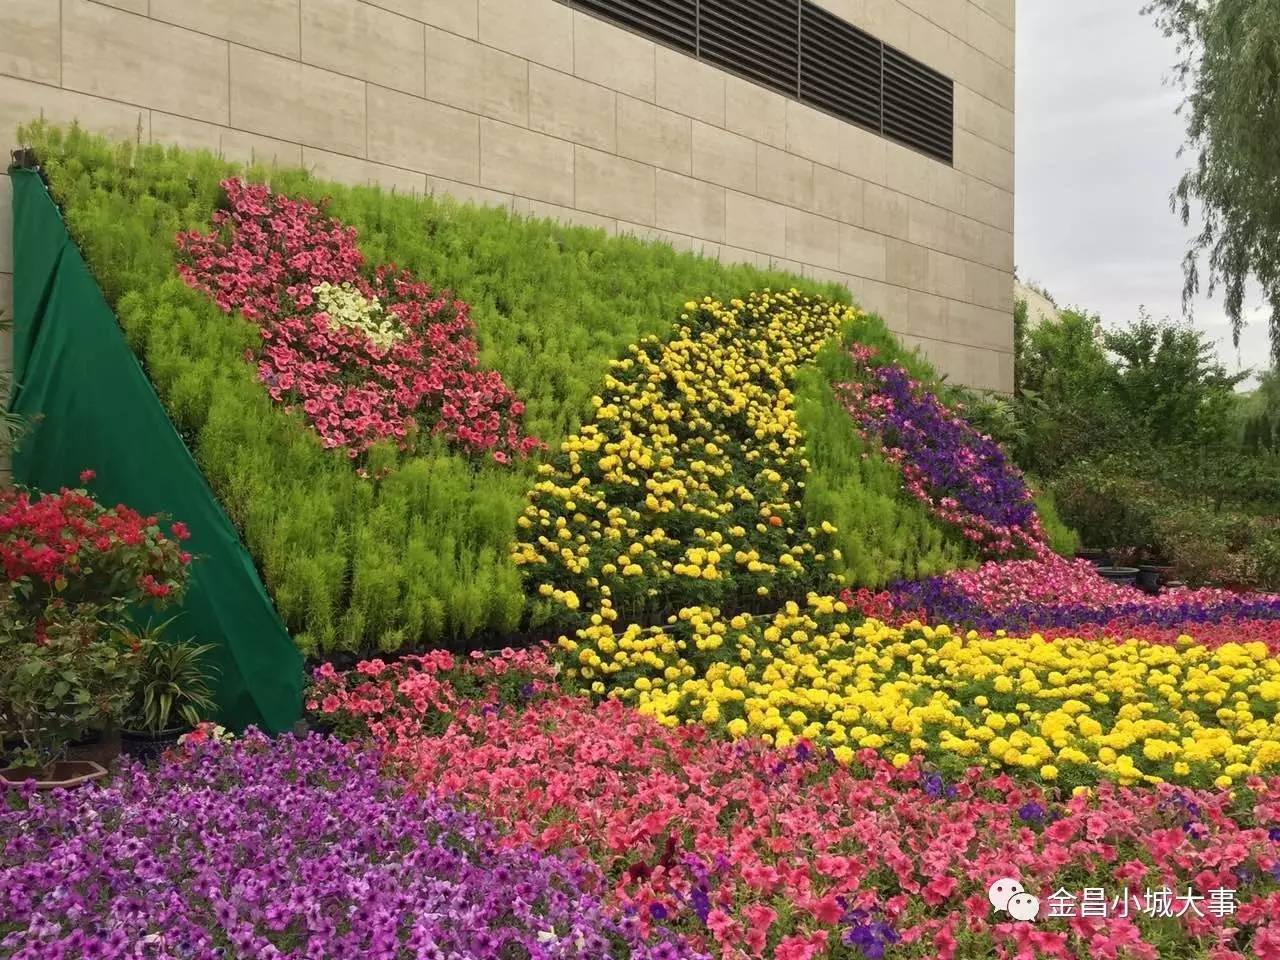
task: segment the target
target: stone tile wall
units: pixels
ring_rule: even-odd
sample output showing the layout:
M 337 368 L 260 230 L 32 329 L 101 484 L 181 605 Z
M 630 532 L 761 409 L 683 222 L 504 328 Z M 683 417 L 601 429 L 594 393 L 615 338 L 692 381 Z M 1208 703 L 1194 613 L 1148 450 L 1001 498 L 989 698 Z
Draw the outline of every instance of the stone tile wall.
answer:
M 725 260 L 777 265 L 841 284 L 959 382 L 1004 391 L 1012 386 L 1014 0 L 824 0 L 832 11 L 955 79 L 957 121 L 954 168 L 551 0 L 4 0 L 0 5 L 0 129 L 9 148 L 17 125 L 41 115 L 127 138 L 214 148 L 230 158 L 309 166 L 326 178 L 428 192 L 659 240 Z M 0 182 L 0 305 L 7 310 L 12 283 L 9 190 Z

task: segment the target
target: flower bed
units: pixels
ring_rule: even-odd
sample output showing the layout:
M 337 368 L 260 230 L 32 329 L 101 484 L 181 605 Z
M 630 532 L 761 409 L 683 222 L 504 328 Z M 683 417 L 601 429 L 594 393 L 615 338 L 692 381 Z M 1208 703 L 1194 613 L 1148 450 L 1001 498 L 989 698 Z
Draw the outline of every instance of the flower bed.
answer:
M 821 564 L 833 525 L 805 518 L 801 500 L 808 467 L 790 390 L 797 368 L 856 315 L 849 307 L 792 293 L 754 293 L 746 301 L 687 303 L 673 340 L 645 340 L 614 366 L 595 405 L 594 421 L 566 441 L 555 463 L 544 466 L 519 525 L 523 535 L 513 554 L 532 590 L 569 610 L 589 611 L 605 618 L 645 619 L 698 601 L 743 606 L 760 598 L 799 595 L 829 579 Z
M 835 298 L 836 288 L 602 234 L 450 203 L 318 182 L 301 170 L 272 169 L 268 194 L 263 170 L 247 170 L 205 154 L 107 142 L 77 129 L 66 133 L 39 124 L 26 132 L 68 226 L 176 426 L 247 544 L 281 617 L 304 653 L 390 651 L 485 643 L 568 611 L 529 593 L 509 549 L 533 481 L 530 465 L 496 463 L 492 454 L 514 458 L 536 436 L 554 450 L 579 431 L 611 363 L 648 337 L 669 338 L 681 304 L 708 291 L 789 290 L 794 282 Z
M 879 361 L 877 349 L 857 343 L 849 350 L 854 362 L 855 379 L 837 387 L 837 392 L 865 439 L 874 439 L 883 455 L 902 469 L 904 491 L 924 503 L 937 518 L 952 525 L 985 556 L 1005 556 L 1028 551 L 1037 554 L 1047 552 L 1044 533 L 1036 513 L 1033 495 L 997 443 L 977 431 L 899 363 Z
M 714 610 L 686 609 L 672 626 L 657 630 L 594 625 L 560 641 L 572 662 L 568 674 L 599 693 L 609 693 L 668 724 L 702 722 L 735 736 L 756 735 L 783 748 L 802 738 L 831 749 L 847 763 L 859 748 L 874 748 L 902 763 L 919 754 L 952 776 L 971 765 L 1011 769 L 1031 778 L 1073 786 L 1110 779 L 1124 784 L 1165 781 L 1223 788 L 1250 775 L 1280 771 L 1280 664 L 1263 644 L 1225 644 L 1211 650 L 1189 641 L 1176 645 L 1080 638 L 1011 637 L 953 633 L 946 625 L 895 627 L 844 615 L 843 603 L 815 596 L 806 611 L 791 603 L 771 619 L 721 618 Z
M 344 448 L 353 459 L 380 440 L 390 440 L 403 449 L 413 448 L 420 434 L 442 434 L 464 451 L 487 454 L 500 463 L 527 456 L 539 447 L 537 439 L 520 434 L 524 407 L 496 372 L 480 370 L 468 305 L 446 294 L 438 294 L 404 270 L 384 265 L 370 273 L 356 245 L 356 231 L 323 214 L 318 207 L 233 178 L 222 181 L 228 208 L 214 212 L 210 233 L 190 232 L 178 235 L 179 273 L 189 285 L 208 294 L 225 313 L 239 312 L 260 326 L 263 347 L 251 357 L 273 400 L 301 410 L 328 448 Z
M 0 811 L 0 948 L 16 960 L 85 957 L 215 958 L 462 957 L 484 960 L 627 957 L 636 960 L 693 960 L 700 957 L 654 923 L 605 909 L 599 898 L 601 878 L 595 867 L 573 856 L 552 856 L 507 843 L 483 820 L 423 794 L 406 795 L 401 782 L 380 772 L 377 757 L 326 738 L 268 740 L 252 733 L 232 745 L 207 743 L 149 773 L 137 766 L 123 770 L 109 787 L 45 794 L 28 793 Z
M 1042 956 L 1155 958 L 1197 943 L 1219 960 L 1241 957 L 1230 944 L 1250 944 L 1259 957 L 1280 951 L 1280 930 L 1273 921 L 1280 903 L 1280 797 L 1273 781 L 1252 780 L 1243 793 L 1111 787 L 1063 800 L 1041 787 L 972 771 L 950 780 L 914 761 L 898 766 L 865 749 L 843 766 L 802 742 L 780 751 L 750 739 L 731 744 L 698 725 L 668 728 L 612 699 L 596 705 L 576 697 L 536 698 L 524 707 L 462 706 L 443 727 L 435 707 L 389 696 L 364 701 L 370 731 L 422 790 L 450 795 L 500 824 L 508 842 L 547 850 L 584 849 L 612 880 L 615 903 L 637 911 L 642 924 L 667 923 L 707 946 L 717 957 L 798 960 L 817 958 Z M 1119 898 L 1162 887 L 1207 898 L 1194 913 L 1168 918 L 1135 910 L 1123 919 L 1042 919 L 1034 925 L 1003 920 L 991 911 L 986 886 L 1000 877 L 1015 877 L 1044 898 L 1057 889 L 1105 888 Z M 1238 890 L 1238 911 L 1215 916 L 1206 907 L 1211 889 Z M 352 688 L 368 685 L 368 675 L 352 675 Z
M 1280 620 L 1280 596 L 1271 594 L 1243 594 L 1212 588 L 1166 590 L 1154 596 L 1106 581 L 1087 561 L 1069 561 L 1048 554 L 1033 560 L 988 563 L 976 570 L 959 570 L 921 581 L 897 583 L 879 594 L 844 594 L 844 600 L 895 623 L 917 619 L 973 627 L 981 631 L 1049 631 L 1056 635 L 1085 628 L 1090 635 L 1127 636 L 1158 636 L 1131 630 L 1146 627 L 1199 634 L 1199 625 L 1257 623 Z M 1237 640 L 1261 639 L 1250 630 L 1236 633 Z

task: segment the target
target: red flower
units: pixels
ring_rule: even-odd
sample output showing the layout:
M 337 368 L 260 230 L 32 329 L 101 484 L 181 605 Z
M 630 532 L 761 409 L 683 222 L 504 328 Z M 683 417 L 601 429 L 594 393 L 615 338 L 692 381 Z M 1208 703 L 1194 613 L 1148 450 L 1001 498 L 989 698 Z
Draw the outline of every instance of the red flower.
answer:
M 324 215 L 316 206 L 272 193 L 267 187 L 230 179 L 223 183 L 230 209 L 216 212 L 209 234 L 187 233 L 176 238 L 185 260 L 177 269 L 185 283 L 208 294 L 226 312 L 238 311 L 259 324 L 262 346 L 249 356 L 270 396 L 288 410 L 300 408 L 327 448 L 343 448 L 354 458 L 379 441 L 392 440 L 403 450 L 438 433 L 472 454 L 490 454 L 497 464 L 527 456 L 542 445 L 537 439 L 522 435 L 519 421 L 525 408 L 497 372 L 481 370 L 467 304 L 432 289 L 391 264 L 368 271 L 353 230 Z M 395 328 L 396 338 L 376 342 L 360 329 L 331 323 L 328 314 L 316 308 L 312 290 L 322 283 L 345 286 L 378 308 L 378 318 Z
M 186 524 L 180 521 L 177 521 L 171 524 L 171 530 L 173 535 L 177 540 L 182 541 L 189 539 L 190 535 L 189 529 Z
M 91 469 L 84 469 L 79 475 L 79 480 L 82 485 L 86 485 L 95 479 L 96 475 L 95 471 Z

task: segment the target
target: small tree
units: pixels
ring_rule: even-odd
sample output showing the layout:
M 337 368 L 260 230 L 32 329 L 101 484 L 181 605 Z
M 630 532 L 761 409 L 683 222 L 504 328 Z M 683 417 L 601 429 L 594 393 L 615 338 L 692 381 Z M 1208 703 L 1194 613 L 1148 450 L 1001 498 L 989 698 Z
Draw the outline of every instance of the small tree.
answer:
M 1158 446 L 1175 444 L 1220 445 L 1227 440 L 1227 424 L 1235 403 L 1234 388 L 1249 375 L 1249 371 L 1229 375 L 1216 357 L 1215 347 L 1205 334 L 1187 324 L 1153 321 L 1144 309 L 1137 321 L 1125 329 L 1105 332 L 1102 345 L 1118 359 L 1107 376 L 1108 385 L 1128 423 L 1141 424 L 1149 442 Z

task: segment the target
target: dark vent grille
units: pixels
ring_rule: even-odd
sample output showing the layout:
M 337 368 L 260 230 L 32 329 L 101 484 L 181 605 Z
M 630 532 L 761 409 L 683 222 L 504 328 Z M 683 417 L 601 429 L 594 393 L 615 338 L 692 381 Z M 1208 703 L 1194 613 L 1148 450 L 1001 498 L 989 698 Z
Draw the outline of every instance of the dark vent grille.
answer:
M 707 61 L 738 73 L 763 85 L 790 96 L 797 96 L 799 61 L 799 15 L 796 0 L 700 0 L 700 56 Z
M 821 8 L 805 1 L 802 6 L 800 98 L 845 119 L 878 131 L 881 127 L 881 85 L 883 44 L 877 39 Z
M 697 54 L 698 15 L 697 10 L 698 0 L 571 0 L 569 5 L 616 22 L 654 39 L 691 54 Z
M 605 19 L 742 76 L 761 85 L 869 129 L 951 165 L 953 161 L 954 123 L 954 85 L 950 79 L 808 0 L 558 0 L 568 6 Z
M 952 81 L 936 71 L 886 45 L 884 56 L 884 108 L 883 133 L 949 164 L 953 156 L 954 92 Z

